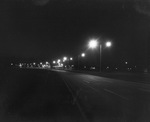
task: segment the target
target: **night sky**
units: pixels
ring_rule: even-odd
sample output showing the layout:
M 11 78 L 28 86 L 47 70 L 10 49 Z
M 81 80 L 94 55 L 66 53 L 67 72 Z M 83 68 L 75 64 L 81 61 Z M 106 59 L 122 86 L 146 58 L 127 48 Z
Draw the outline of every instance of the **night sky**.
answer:
M 31 58 L 35 58 L 40 60 L 44 60 L 46 59 L 51 60 L 60 57 L 64 55 L 76 55 L 87 49 L 88 39 L 102 37 L 105 39 L 111 39 L 113 43 L 113 46 L 111 50 L 104 51 L 104 53 L 109 53 L 110 57 L 119 60 L 128 60 L 132 59 L 132 62 L 143 59 L 148 51 L 148 50 L 144 51 L 149 44 L 150 35 L 149 37 L 150 27 L 150 1 L 148 0 L 106 0 L 1 0 L 0 5 L 0 56 L 11 57 L 18 57 L 27 59 Z

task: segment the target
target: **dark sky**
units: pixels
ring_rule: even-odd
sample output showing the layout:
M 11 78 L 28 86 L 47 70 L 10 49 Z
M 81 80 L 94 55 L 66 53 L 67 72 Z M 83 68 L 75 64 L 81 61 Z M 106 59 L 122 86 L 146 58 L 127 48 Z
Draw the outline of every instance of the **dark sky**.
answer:
M 29 58 L 50 59 L 61 56 L 66 55 L 75 55 L 83 50 L 87 48 L 87 44 L 89 39 L 95 37 L 102 37 L 111 39 L 113 43 L 113 50 L 112 48 L 113 55 L 120 57 L 124 57 L 129 58 L 134 56 L 134 59 L 137 60 L 144 53 L 145 45 L 150 38 L 149 34 L 150 30 L 150 10 L 149 8 L 150 4 L 149 0 L 132 0 L 126 1 L 128 0 L 1 0 L 0 5 L 0 56 L 16 57 Z

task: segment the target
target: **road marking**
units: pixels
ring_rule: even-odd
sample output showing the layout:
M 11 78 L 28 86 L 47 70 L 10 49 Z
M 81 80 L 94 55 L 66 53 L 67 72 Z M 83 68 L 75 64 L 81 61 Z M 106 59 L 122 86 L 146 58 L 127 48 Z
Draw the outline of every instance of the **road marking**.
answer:
M 51 69 L 51 71 L 62 72 L 67 72 L 65 70 L 61 70 L 55 69 Z
M 129 100 L 129 99 L 116 93 L 110 90 L 106 89 L 103 89 L 106 91 L 110 93 L 118 96 L 122 98 L 122 99 Z
M 67 83 L 67 79 L 66 81 L 63 77 L 62 79 L 66 85 L 68 89 L 72 95 L 73 99 L 76 99 L 76 102 L 75 102 L 83 118 L 86 122 L 90 122 L 89 121 L 85 113 L 81 107 L 79 103 L 72 90 L 71 85 L 70 83 Z M 70 84 L 70 85 L 69 86 L 69 84 Z
M 81 80 L 87 83 L 90 83 L 90 81 L 85 80 Z
M 99 93 L 99 92 L 100 91 L 95 88 L 87 84 L 90 84 L 90 81 L 83 79 L 81 80 L 84 81 L 80 83 L 82 83 L 96 92 Z M 103 90 L 105 91 L 120 97 L 121 98 L 125 100 L 129 100 L 129 99 L 114 92 L 110 90 L 106 89 Z M 107 78 L 105 79 L 110 79 L 108 78 Z M 68 77 L 69 77 L 69 76 L 68 75 Z M 82 79 L 82 76 L 81 77 Z M 84 77 L 83 76 L 83 78 L 84 78 Z M 86 76 L 86 78 L 87 78 L 87 77 Z

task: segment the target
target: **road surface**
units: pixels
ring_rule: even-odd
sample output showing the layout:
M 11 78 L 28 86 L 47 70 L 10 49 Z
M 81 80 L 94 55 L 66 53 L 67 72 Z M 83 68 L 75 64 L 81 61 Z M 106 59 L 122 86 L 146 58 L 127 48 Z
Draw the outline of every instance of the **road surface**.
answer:
M 39 121 L 47 122 L 96 122 L 150 122 L 150 85 L 141 83 L 129 82 L 107 78 L 85 74 L 76 73 L 59 70 L 25 69 L 14 69 L 9 72 L 0 84 L 0 121 L 9 121 L 26 122 L 24 121 L 41 122 Z
M 150 121 L 150 84 L 146 84 L 126 81 L 107 78 L 96 76 L 86 74 L 74 73 L 57 71 L 61 76 L 71 90 L 74 95 L 75 99 L 74 101 L 78 103 L 84 112 L 88 120 L 94 122 L 104 121 L 125 122 L 146 122 Z

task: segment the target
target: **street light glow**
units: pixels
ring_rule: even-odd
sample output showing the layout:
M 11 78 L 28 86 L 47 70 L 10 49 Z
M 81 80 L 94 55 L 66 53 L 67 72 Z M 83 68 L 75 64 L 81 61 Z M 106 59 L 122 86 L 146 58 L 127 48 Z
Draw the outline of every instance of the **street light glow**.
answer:
M 73 60 L 72 56 L 70 59 L 71 60 Z
M 94 39 L 90 41 L 89 44 L 89 48 L 96 48 L 98 44 L 97 40 Z
M 53 64 L 57 63 L 55 62 L 57 61 L 53 61 Z
M 57 63 L 60 63 L 61 60 L 59 59 L 58 58 Z
M 106 43 L 106 47 L 109 47 L 113 44 L 109 41 L 107 42 Z
M 20 69 L 22 66 L 21 62 L 19 65 Z
M 81 56 L 84 57 L 85 57 L 85 53 L 82 53 Z
M 64 57 L 63 60 L 66 61 L 67 59 L 67 57 Z

